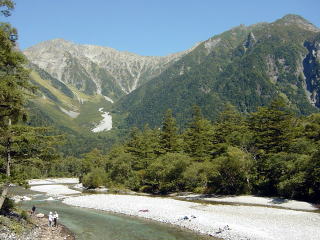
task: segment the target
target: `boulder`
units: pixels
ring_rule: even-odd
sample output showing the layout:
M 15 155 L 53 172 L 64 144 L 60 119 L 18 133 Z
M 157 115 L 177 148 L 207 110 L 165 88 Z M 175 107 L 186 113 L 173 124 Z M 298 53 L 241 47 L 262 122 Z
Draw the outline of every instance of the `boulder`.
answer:
M 44 214 L 43 213 L 40 213 L 36 214 L 36 217 L 39 218 L 43 218 L 44 216 Z
M 26 201 L 32 200 L 30 199 L 32 198 L 25 196 L 21 197 L 21 200 Z

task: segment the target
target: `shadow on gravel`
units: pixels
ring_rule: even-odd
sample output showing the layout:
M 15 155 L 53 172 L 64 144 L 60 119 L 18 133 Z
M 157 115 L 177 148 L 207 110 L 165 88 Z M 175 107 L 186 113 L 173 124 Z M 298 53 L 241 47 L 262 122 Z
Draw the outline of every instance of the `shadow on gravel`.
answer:
M 282 204 L 288 202 L 288 199 L 278 198 L 274 198 L 268 203 L 278 204 Z

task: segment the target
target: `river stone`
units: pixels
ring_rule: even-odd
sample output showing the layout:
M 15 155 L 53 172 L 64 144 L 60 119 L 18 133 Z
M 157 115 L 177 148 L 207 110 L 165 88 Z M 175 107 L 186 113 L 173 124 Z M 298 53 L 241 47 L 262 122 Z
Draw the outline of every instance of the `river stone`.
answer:
M 39 218 L 43 218 L 44 216 L 44 214 L 43 213 L 40 213 L 36 214 L 36 217 Z
M 21 200 L 27 201 L 31 200 L 31 198 L 26 196 L 22 196 L 24 197 L 21 197 Z

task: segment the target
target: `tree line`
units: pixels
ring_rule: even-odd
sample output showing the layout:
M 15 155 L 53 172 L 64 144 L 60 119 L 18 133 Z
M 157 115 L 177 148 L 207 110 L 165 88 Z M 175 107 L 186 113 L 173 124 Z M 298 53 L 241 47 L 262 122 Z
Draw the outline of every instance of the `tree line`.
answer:
M 312 201 L 316 201 L 320 196 L 320 114 L 315 114 L 305 117 L 298 117 L 293 114 L 282 99 L 278 98 L 269 105 L 260 108 L 256 111 L 247 115 L 241 114 L 231 105 L 226 105 L 225 110 L 221 112 L 216 122 L 213 123 L 203 117 L 199 107 L 194 106 L 191 120 L 183 130 L 178 128 L 174 117 L 170 108 L 165 114 L 161 128 L 151 128 L 146 125 L 143 129 L 133 128 L 128 138 L 124 141 L 114 146 L 108 154 L 102 154 L 101 150 L 95 149 L 79 158 L 68 158 L 51 167 L 53 172 L 78 176 L 86 187 L 93 188 L 103 185 L 111 187 L 122 188 L 157 194 L 164 194 L 180 191 L 189 191 L 199 193 L 232 194 L 254 194 L 268 196 L 278 196 Z

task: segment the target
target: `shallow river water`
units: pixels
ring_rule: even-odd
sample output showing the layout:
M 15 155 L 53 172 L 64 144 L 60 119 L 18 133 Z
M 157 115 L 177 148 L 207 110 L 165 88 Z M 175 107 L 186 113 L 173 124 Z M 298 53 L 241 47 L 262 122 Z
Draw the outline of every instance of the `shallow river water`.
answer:
M 59 214 L 59 221 L 71 230 L 75 234 L 77 239 L 84 240 L 155 240 L 206 240 L 210 239 L 213 240 L 216 238 L 199 235 L 187 230 L 174 227 L 170 225 L 128 216 L 90 209 L 74 207 L 64 204 L 60 201 L 49 201 L 41 200 L 44 196 L 38 195 L 39 200 L 25 201 L 21 202 L 20 205 L 29 211 L 34 204 L 37 208 L 36 212 L 41 212 L 47 214 L 51 211 L 57 211 Z

